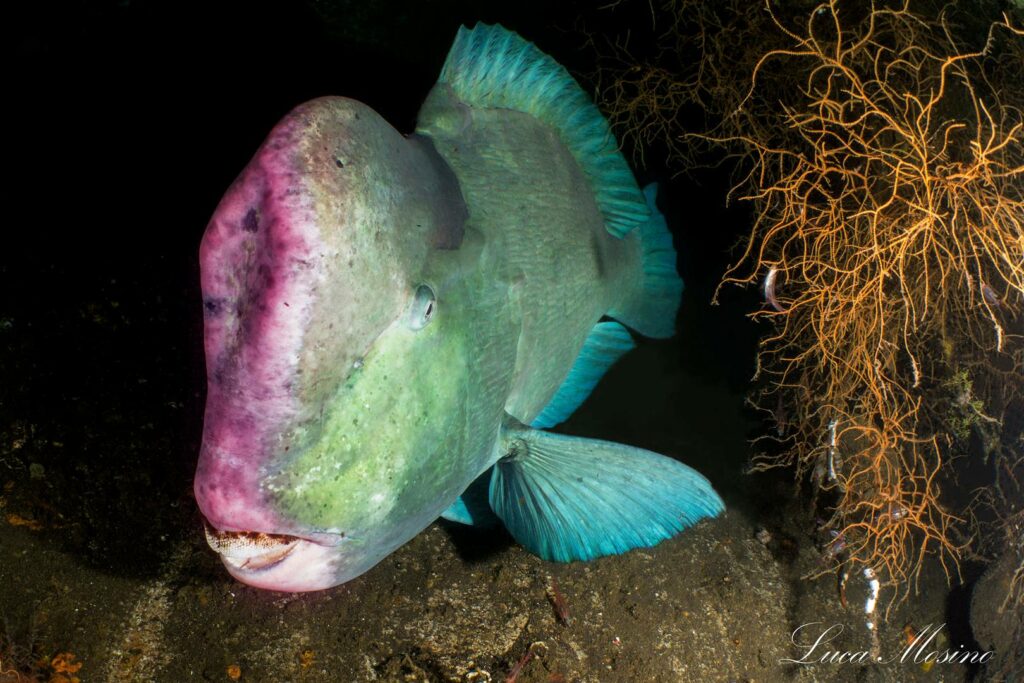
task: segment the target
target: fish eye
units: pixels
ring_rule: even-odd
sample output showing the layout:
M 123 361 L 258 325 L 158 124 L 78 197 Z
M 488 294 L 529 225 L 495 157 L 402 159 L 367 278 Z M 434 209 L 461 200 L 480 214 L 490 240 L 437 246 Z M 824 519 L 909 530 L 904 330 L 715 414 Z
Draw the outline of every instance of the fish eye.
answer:
M 426 284 L 422 284 L 417 287 L 415 292 L 409 318 L 409 327 L 414 330 L 418 330 L 423 328 L 429 323 L 436 311 L 437 306 L 435 294 L 432 288 Z

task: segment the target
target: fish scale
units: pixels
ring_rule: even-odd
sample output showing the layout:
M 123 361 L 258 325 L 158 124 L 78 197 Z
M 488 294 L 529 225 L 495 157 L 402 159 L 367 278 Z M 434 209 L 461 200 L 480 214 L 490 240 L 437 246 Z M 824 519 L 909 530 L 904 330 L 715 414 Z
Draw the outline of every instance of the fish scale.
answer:
M 474 111 L 472 128 L 451 139 L 431 126 L 431 121 L 418 121 L 419 129 L 430 134 L 438 149 L 460 179 L 460 186 L 470 209 L 469 221 L 504 258 L 500 271 L 510 280 L 517 274 L 524 306 L 515 376 L 515 387 L 506 405 L 507 412 L 526 424 L 539 412 L 558 388 L 593 325 L 613 306 L 612 292 L 623 290 L 636 272 L 637 237 L 618 239 L 608 234 L 588 183 L 568 149 L 550 128 L 533 117 L 509 110 Z M 428 100 L 433 112 L 441 108 Z M 451 102 L 447 108 L 458 108 L 458 102 Z M 434 92 L 443 98 L 443 90 Z

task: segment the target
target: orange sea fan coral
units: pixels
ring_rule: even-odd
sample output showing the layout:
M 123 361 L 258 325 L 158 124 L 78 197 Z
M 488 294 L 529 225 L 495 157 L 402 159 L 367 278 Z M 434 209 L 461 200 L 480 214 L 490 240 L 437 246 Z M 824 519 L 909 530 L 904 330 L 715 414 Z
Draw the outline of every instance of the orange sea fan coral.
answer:
M 784 429 L 767 437 L 782 443 L 755 457 L 754 470 L 787 465 L 826 493 L 833 512 L 827 524 L 841 538 L 852 561 L 872 568 L 891 585 L 911 586 L 925 556 L 935 553 L 951 576 L 972 547 L 967 524 L 977 508 L 950 507 L 957 460 L 979 450 L 993 472 L 1006 470 L 1021 431 L 1010 428 L 1005 416 L 1024 411 L 1024 98 L 1019 78 L 1024 32 L 1005 17 L 983 27 L 975 15 L 955 17 L 924 2 L 895 4 L 772 2 L 760 7 L 665 2 L 667 52 L 697 49 L 701 57 L 673 72 L 661 62 L 621 69 L 604 80 L 605 104 L 623 132 L 642 138 L 672 130 L 671 155 L 687 140 L 718 145 L 737 157 L 746 173 L 735 190 L 755 208 L 755 220 L 740 257 L 722 283 L 762 285 L 767 303 L 752 315 L 772 326 L 759 348 L 756 404 L 773 413 L 782 404 L 790 412 Z M 686 101 L 701 105 L 712 124 L 698 135 L 683 135 L 673 109 L 656 125 L 658 110 Z M 1005 490 L 994 481 L 987 489 L 993 509 L 1007 509 Z M 700 31 L 687 39 L 676 35 L 692 25 Z
M 947 461 L 959 455 L 942 388 L 961 370 L 968 378 L 1000 372 L 990 356 L 1020 354 L 1020 340 L 1008 331 L 1024 305 L 1024 124 L 1020 110 L 1003 102 L 984 73 L 982 51 L 960 51 L 946 22 L 921 18 L 905 4 L 894 9 L 874 8 L 850 29 L 836 0 L 815 7 L 802 30 L 790 29 L 768 12 L 793 45 L 766 53 L 756 64 L 748 99 L 755 98 L 759 75 L 770 65 L 807 74 L 796 99 L 781 108 L 786 142 L 780 146 L 747 134 L 731 138 L 747 145 L 754 157 L 748 196 L 759 209 L 745 252 L 723 282 L 748 283 L 775 272 L 784 282 L 772 305 L 754 315 L 774 322 L 774 333 L 762 341 L 758 367 L 769 380 L 764 399 L 779 391 L 802 413 L 788 450 L 756 460 L 755 469 L 785 464 L 812 474 L 837 495 L 833 523 L 848 540 L 853 561 L 884 569 L 890 582 L 902 584 L 919 573 L 922 557 L 935 550 L 949 573 L 955 571 L 964 548 L 950 530 L 964 521 L 945 506 L 941 493 Z M 1020 33 L 1005 21 L 992 26 L 988 46 L 997 32 Z M 995 420 L 968 396 L 977 418 Z

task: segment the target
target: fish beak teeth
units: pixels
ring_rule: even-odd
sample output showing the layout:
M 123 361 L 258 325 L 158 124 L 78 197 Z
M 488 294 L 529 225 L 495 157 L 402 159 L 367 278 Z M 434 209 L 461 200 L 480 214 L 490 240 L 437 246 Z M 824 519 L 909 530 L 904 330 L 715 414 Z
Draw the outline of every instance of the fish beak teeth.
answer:
M 277 564 L 286 558 L 295 548 L 298 544 L 297 540 L 296 542 L 279 551 L 272 551 L 261 555 L 242 558 L 237 558 L 221 553 L 222 560 L 226 563 L 238 569 L 254 571 L 264 569 Z
M 256 532 L 236 532 L 216 530 L 207 524 L 205 528 L 206 539 L 211 548 L 221 556 L 224 562 L 238 569 L 255 570 L 266 568 L 282 561 L 299 545 L 302 539 L 287 535 Z

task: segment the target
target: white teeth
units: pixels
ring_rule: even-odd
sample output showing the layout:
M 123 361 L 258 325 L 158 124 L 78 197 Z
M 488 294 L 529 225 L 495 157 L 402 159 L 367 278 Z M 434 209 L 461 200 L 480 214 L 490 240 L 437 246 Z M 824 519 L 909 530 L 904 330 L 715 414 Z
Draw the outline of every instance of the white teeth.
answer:
M 255 532 L 222 532 L 205 525 L 205 533 L 208 544 L 227 561 L 240 568 L 258 568 L 281 560 L 297 546 L 301 539 L 284 535 Z
M 298 540 L 280 550 L 267 552 L 261 555 L 243 557 L 235 556 L 231 556 L 221 553 L 222 560 L 236 569 L 257 570 L 265 568 L 280 562 L 292 552 L 298 544 Z

